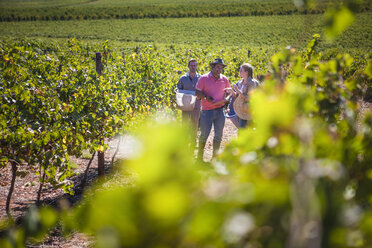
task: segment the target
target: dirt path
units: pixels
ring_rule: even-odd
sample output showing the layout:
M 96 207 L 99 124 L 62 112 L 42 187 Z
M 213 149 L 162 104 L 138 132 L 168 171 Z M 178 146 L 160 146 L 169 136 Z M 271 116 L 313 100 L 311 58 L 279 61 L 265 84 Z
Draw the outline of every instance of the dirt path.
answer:
M 12 196 L 11 206 L 10 204 L 11 213 L 14 218 L 18 218 L 24 214 L 28 207 L 34 204 L 39 186 L 38 179 L 34 174 L 30 173 L 23 178 L 16 178 L 15 190 Z M 64 248 L 83 247 L 88 247 L 91 243 L 90 238 L 82 234 L 76 233 L 65 239 L 57 230 L 52 233 L 45 242 L 37 246 L 28 246 L 31 247 L 60 247 Z M 7 195 L 11 178 L 11 171 L 10 166 L 0 169 L 0 221 L 6 219 L 6 215 L 5 211 Z M 127 159 L 136 154 L 136 140 L 130 136 L 126 136 L 120 139 L 120 148 L 115 158 Z M 64 194 L 63 189 L 54 189 L 49 185 L 45 185 L 42 194 L 41 200 L 46 203 L 56 203 Z M 74 170 L 77 175 L 73 179 L 74 183 L 79 183 L 89 161 L 88 155 L 86 158 L 71 158 L 71 162 L 74 166 Z M 222 150 L 230 140 L 237 136 L 237 129 L 230 120 L 226 120 L 221 147 Z M 109 165 L 117 147 L 118 139 L 113 139 L 109 144 L 109 148 L 105 153 L 106 167 L 109 171 Z M 207 142 L 204 155 L 204 161 L 210 161 L 212 156 L 213 132 L 213 128 Z M 95 156 L 89 171 L 88 181 L 93 181 L 97 176 L 97 156 Z M 79 194 L 75 194 L 73 201 L 78 201 L 80 197 Z M 25 164 L 20 171 L 29 169 Z
M 12 216 L 17 217 L 21 215 L 29 205 L 33 204 L 36 198 L 39 185 L 37 177 L 30 173 L 26 177 L 22 178 L 19 177 L 16 179 L 15 190 L 12 197 L 11 208 Z M 9 166 L 0 169 L 0 220 L 6 218 L 5 211 L 5 204 L 11 178 L 11 171 Z M 130 135 L 121 139 L 120 148 L 115 158 L 126 159 L 132 157 L 136 152 L 136 148 L 135 140 Z M 230 120 L 226 120 L 222 141 L 221 149 L 233 138 L 237 136 L 237 130 Z M 44 187 L 42 199 L 44 201 L 52 200 L 57 197 L 63 194 L 63 190 L 55 190 L 50 186 L 47 185 Z M 83 173 L 88 163 L 89 159 L 87 158 L 71 158 L 71 161 L 74 167 L 74 170 L 78 175 Z M 109 148 L 105 153 L 106 167 L 110 165 L 111 159 L 115 152 L 117 147 L 118 139 L 114 139 L 109 144 Z M 211 134 L 208 139 L 205 150 L 204 161 L 208 161 L 212 158 L 213 129 L 212 129 Z M 90 167 L 90 172 L 89 176 L 91 180 L 96 176 L 97 166 L 98 163 L 96 155 Z M 21 171 L 25 171 L 29 168 L 25 165 L 18 170 Z M 76 181 L 80 180 L 78 176 L 75 180 Z

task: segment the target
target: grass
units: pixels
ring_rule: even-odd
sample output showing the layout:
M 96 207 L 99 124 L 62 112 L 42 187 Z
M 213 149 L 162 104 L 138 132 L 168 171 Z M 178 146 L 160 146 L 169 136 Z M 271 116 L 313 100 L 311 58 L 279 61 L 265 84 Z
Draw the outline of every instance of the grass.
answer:
M 125 0 L 127 1 L 119 0 L 98 0 L 94 1 L 90 0 L 52 0 L 54 1 L 46 0 L 2 0 L 0 3 L 0 7 L 49 7 L 72 6 L 79 5 L 86 6 L 113 7 L 111 6 L 119 7 L 136 6 L 155 5 L 184 4 L 190 4 L 201 3 L 208 4 L 215 3 L 219 4 L 224 3 L 261 3 L 259 2 L 276 3 L 291 2 L 291 0 L 227 0 L 176 0 L 178 1 L 170 0 Z
M 307 44 L 314 33 L 322 34 L 324 25 L 322 15 L 291 15 L 287 16 L 272 16 L 254 17 L 188 18 L 151 19 L 129 20 L 117 20 L 55 21 L 45 22 L 41 21 L 29 22 L 0 22 L 0 36 L 10 38 L 39 38 L 50 39 L 75 37 L 81 40 L 108 40 L 116 42 L 184 44 L 204 46 L 235 46 L 262 47 L 284 47 L 289 45 L 300 48 Z M 372 31 L 372 14 L 368 13 L 356 14 L 356 21 L 350 28 L 333 43 L 328 42 L 322 39 L 320 47 L 328 49 L 338 48 L 343 49 L 358 49 L 367 52 L 371 52 L 372 42 L 370 35 Z
M 244 2 L 247 0 L 204 0 L 200 1 L 196 0 L 180 0 L 176 1 L 172 0 L 128 0 L 124 1 L 120 0 L 99 0 L 95 1 L 89 0 L 52 0 L 54 1 L 46 0 L 2 0 L 0 3 L 0 7 L 14 8 L 43 7 L 50 7 L 73 6 L 79 5 L 84 6 L 95 6 L 104 7 L 102 6 L 111 7 L 113 6 L 118 7 L 123 7 L 139 5 L 164 5 L 178 3 L 191 4 L 200 2 L 207 3 L 215 2 L 218 3 L 224 2 L 231 3 Z M 255 0 L 248 0 L 248 2 L 259 2 L 261 1 Z M 266 0 L 266 2 L 274 2 L 274 0 Z M 280 1 L 283 2 L 283 0 Z
M 126 1 L 114 0 L 69 0 L 65 1 L 59 0 L 50 1 L 44 0 L 31 0 L 25 1 L 15 0 L 0 1 L 0 21 L 43 20 L 76 20 L 99 19 L 135 19 L 139 18 L 202 17 L 244 16 L 282 15 L 299 14 L 312 14 L 323 13 L 327 7 L 340 4 L 337 0 L 308 1 L 314 3 L 307 6 L 295 5 L 293 0 L 266 0 L 262 1 L 256 0 L 182 0 L 175 1 L 169 0 L 130 0 Z M 354 4 L 354 10 L 357 12 L 367 12 L 372 10 L 372 2 L 368 0 L 360 0 L 358 4 Z

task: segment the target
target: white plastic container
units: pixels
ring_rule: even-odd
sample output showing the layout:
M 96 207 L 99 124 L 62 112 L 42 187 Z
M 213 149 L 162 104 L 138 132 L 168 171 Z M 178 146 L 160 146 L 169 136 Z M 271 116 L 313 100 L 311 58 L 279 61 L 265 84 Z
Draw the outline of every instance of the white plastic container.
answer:
M 195 91 L 185 90 L 176 90 L 176 101 L 178 108 L 182 110 L 183 111 L 191 111 L 194 109 L 196 100 Z

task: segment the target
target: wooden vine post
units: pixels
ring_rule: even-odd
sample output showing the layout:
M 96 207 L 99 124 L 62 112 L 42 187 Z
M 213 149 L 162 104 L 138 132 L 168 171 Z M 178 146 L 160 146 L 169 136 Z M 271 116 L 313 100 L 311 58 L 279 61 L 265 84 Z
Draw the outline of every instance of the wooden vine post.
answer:
M 98 175 L 100 176 L 104 175 L 104 160 L 105 162 L 104 155 L 104 151 L 98 150 L 97 157 L 98 155 Z M 96 70 L 99 76 L 100 75 L 102 74 L 102 54 L 100 53 L 96 53 Z M 103 140 L 103 136 L 101 142 L 103 146 L 104 141 Z
M 12 194 L 14 190 L 15 183 L 17 172 L 17 165 L 16 161 L 12 161 L 14 160 L 10 161 L 12 168 L 12 176 L 11 183 L 8 194 L 6 204 L 6 212 L 9 218 L 10 217 L 11 217 L 10 209 L 10 205 Z

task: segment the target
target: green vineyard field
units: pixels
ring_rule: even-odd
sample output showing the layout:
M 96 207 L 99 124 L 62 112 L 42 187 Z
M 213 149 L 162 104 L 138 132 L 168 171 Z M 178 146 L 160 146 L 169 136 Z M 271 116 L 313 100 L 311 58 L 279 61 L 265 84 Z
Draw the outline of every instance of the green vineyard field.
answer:
M 261 17 L 204 18 L 156 19 L 130 20 L 103 20 L 81 21 L 56 21 L 44 22 L 40 21 L 30 22 L 6 22 L 0 23 L 0 35 L 5 38 L 27 38 L 47 40 L 75 38 L 92 42 L 108 40 L 117 46 L 127 43 L 138 44 L 144 43 L 157 44 L 183 44 L 205 46 L 230 46 L 267 49 L 276 50 L 288 46 L 303 48 L 314 33 L 322 34 L 319 47 L 325 52 L 336 51 L 352 52 L 356 50 L 366 53 L 371 53 L 372 41 L 371 37 L 372 29 L 370 12 L 356 15 L 355 23 L 333 42 L 326 41 L 323 34 L 324 18 L 320 15 L 271 16 Z M 192 35 L 187 34 L 192 30 Z M 213 34 L 218 30 L 218 35 Z
M 165 18 L 206 17 L 255 16 L 272 15 L 311 14 L 316 14 L 323 13 L 328 7 L 338 5 L 340 1 L 309 1 L 307 5 L 301 4 L 301 1 L 297 1 L 297 6 L 293 1 L 287 0 L 275 1 L 271 0 L 261 1 L 254 0 L 246 1 L 242 0 L 216 1 L 207 0 L 201 1 L 188 1 L 184 0 L 180 1 L 156 1 L 152 0 L 142 1 L 110 1 L 106 0 L 92 1 L 73 0 L 65 1 L 0 1 L 1 16 L 0 21 L 29 21 L 42 20 L 46 21 L 55 20 L 77 20 L 100 19 L 127 19 L 150 18 Z M 357 12 L 368 12 L 372 9 L 370 0 L 363 0 L 356 3 L 349 2 L 351 7 Z

